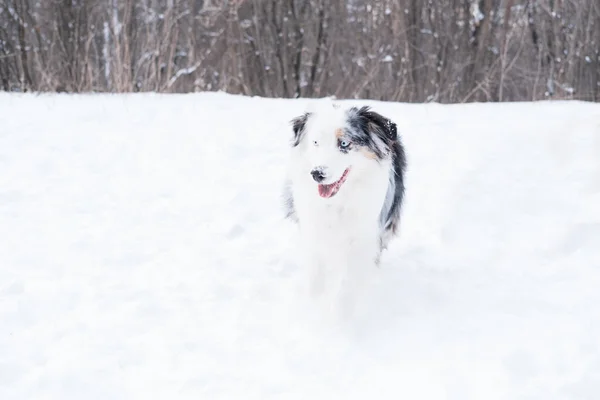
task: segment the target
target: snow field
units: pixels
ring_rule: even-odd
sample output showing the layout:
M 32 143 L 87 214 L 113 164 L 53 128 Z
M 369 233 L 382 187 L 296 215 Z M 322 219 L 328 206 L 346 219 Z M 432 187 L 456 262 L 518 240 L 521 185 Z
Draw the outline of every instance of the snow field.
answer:
M 400 237 L 394 240 L 361 301 L 362 313 L 353 320 L 337 324 L 301 293 L 304 273 L 294 260 L 294 226 L 283 218 L 280 197 L 290 131 L 286 122 L 303 111 L 310 101 L 252 98 L 215 93 L 187 95 L 19 95 L 0 93 L 0 399 L 346 399 L 351 398 L 593 400 L 600 387 L 600 105 L 575 102 L 445 105 L 414 105 L 345 100 L 343 104 L 366 104 L 394 119 L 408 152 L 407 192 Z

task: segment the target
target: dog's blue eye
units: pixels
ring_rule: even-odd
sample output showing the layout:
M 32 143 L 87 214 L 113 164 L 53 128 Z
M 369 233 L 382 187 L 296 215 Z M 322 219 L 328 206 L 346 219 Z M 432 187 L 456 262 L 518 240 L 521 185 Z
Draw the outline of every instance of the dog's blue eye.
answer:
M 339 146 L 342 148 L 347 148 L 350 144 L 349 142 L 345 140 L 342 140 L 339 142 Z

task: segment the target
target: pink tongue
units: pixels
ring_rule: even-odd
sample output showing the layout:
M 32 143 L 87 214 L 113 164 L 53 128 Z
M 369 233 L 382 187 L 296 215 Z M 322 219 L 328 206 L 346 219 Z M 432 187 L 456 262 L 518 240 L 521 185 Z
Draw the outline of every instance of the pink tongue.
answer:
M 324 198 L 328 198 L 331 197 L 335 187 L 335 184 L 326 185 L 320 184 L 318 186 L 319 195 Z

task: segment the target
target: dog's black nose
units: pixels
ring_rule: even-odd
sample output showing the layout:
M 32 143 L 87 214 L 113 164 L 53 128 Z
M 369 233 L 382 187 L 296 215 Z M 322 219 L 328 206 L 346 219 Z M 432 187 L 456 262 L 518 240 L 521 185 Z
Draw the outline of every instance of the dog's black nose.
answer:
M 322 168 L 316 168 L 311 171 L 311 174 L 314 180 L 318 183 L 322 182 L 325 178 L 325 175 Z

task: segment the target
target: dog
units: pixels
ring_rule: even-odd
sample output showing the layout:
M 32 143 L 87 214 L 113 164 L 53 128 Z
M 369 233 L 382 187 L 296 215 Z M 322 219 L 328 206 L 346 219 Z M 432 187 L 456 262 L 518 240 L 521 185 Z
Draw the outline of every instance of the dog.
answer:
M 398 134 L 396 123 L 374 111 L 369 106 L 344 108 L 338 105 L 328 104 L 320 109 L 307 111 L 291 120 L 291 145 L 287 179 L 283 191 L 285 211 L 285 216 L 295 222 L 299 228 L 305 260 L 313 270 L 313 292 L 317 282 L 324 283 L 319 277 L 329 271 L 343 271 L 340 281 L 340 285 L 351 280 L 360 281 L 365 270 L 380 265 L 381 256 L 391 240 L 398 232 L 405 189 L 404 181 L 407 162 L 404 147 Z

